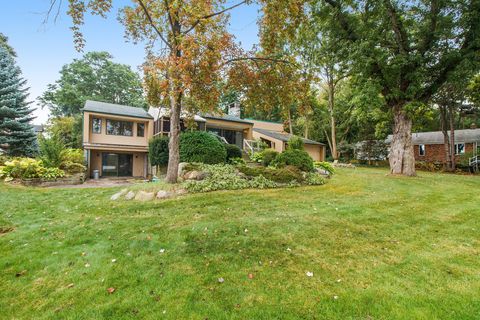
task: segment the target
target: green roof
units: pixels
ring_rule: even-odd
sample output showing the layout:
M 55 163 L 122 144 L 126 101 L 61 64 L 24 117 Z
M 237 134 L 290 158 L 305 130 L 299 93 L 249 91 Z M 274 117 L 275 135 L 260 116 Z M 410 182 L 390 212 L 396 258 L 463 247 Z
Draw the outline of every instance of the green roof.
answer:
M 146 111 L 142 108 L 122 105 L 95 101 L 87 100 L 83 109 L 83 111 L 93 112 L 105 114 L 124 116 L 132 117 L 150 119 L 154 118 Z
M 253 131 L 258 132 L 267 136 L 284 142 L 288 142 L 292 135 L 288 133 L 285 133 L 279 132 L 263 129 L 258 128 L 254 128 Z M 300 137 L 303 141 L 306 144 L 319 145 L 323 145 L 325 144 L 321 143 L 308 139 Z
M 204 118 L 210 119 L 214 119 L 227 121 L 234 122 L 243 123 L 253 125 L 253 123 L 249 121 L 233 116 L 227 114 L 223 115 L 217 115 L 205 114 L 200 115 Z

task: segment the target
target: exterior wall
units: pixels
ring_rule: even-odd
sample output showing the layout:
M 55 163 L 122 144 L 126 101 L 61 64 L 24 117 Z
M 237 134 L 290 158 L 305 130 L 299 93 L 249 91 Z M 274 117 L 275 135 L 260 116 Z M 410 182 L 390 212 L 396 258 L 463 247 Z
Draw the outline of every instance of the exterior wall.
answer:
M 248 119 L 248 121 L 252 122 L 254 124 L 254 128 L 261 129 L 269 130 L 271 131 L 282 132 L 284 131 L 283 124 L 281 123 L 270 122 L 266 121 L 252 120 Z
M 148 141 L 153 135 L 153 119 L 146 119 L 130 117 L 125 117 L 113 115 L 108 115 L 88 112 L 84 112 L 83 141 L 84 144 L 106 144 L 121 145 L 141 147 L 148 147 Z M 133 122 L 133 136 L 128 136 L 106 135 L 106 119 L 125 121 Z M 91 125 L 92 121 L 92 118 L 98 118 L 102 119 L 102 124 L 101 133 L 93 133 Z M 145 123 L 145 130 L 144 137 L 137 137 L 137 123 Z
M 261 133 L 254 131 L 253 133 L 253 137 L 254 139 L 267 140 L 271 142 L 272 144 L 272 149 L 280 153 L 284 151 L 286 147 L 284 142 L 280 140 L 272 138 Z
M 89 169 L 90 177 L 93 177 L 93 170 L 99 170 L 101 176 L 103 175 L 102 170 L 102 153 L 125 153 L 133 155 L 132 174 L 133 177 L 145 177 L 146 175 L 147 153 L 143 152 L 120 152 L 117 150 L 90 150 L 90 167 Z
M 311 156 L 314 161 L 324 161 L 325 159 L 325 146 L 321 145 L 307 144 L 304 145 L 304 150 Z
M 438 162 L 445 163 L 445 153 L 444 144 L 425 144 L 425 155 L 420 157 L 419 150 L 419 145 L 414 145 L 415 160 L 417 161 L 434 162 Z M 474 151 L 474 143 L 465 143 L 465 153 L 469 153 Z M 457 161 L 460 157 L 460 155 L 456 155 Z

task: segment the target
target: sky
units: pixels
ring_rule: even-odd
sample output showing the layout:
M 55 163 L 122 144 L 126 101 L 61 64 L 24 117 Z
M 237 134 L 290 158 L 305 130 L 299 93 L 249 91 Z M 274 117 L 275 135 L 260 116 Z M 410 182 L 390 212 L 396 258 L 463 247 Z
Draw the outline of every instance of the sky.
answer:
M 70 17 L 66 15 L 66 7 L 68 0 L 64 0 L 58 19 L 55 22 L 53 13 L 48 21 L 44 22 L 51 0 L 0 0 L 0 32 L 6 35 L 9 39 L 9 43 L 15 50 L 17 54 L 16 60 L 27 82 L 33 107 L 37 108 L 34 113 L 36 117 L 33 124 L 44 124 L 48 121 L 49 112 L 37 105 L 36 100 L 45 90 L 48 84 L 53 83 L 59 78 L 59 72 L 62 66 L 83 55 L 74 49 L 72 34 L 70 28 L 72 24 Z M 143 44 L 136 45 L 126 42 L 124 36 L 124 27 L 117 20 L 118 9 L 131 2 L 128 0 L 114 0 L 114 11 L 105 19 L 99 17 L 87 16 L 82 30 L 87 43 L 83 52 L 94 51 L 107 51 L 112 54 L 115 62 L 131 65 L 134 70 L 139 71 L 138 67 L 143 61 L 145 55 Z M 243 5 L 231 11 L 229 31 L 234 34 L 244 49 L 249 49 L 258 42 L 258 28 L 257 24 L 258 8 L 254 5 Z M 226 6 L 236 4 L 235 0 L 228 0 Z

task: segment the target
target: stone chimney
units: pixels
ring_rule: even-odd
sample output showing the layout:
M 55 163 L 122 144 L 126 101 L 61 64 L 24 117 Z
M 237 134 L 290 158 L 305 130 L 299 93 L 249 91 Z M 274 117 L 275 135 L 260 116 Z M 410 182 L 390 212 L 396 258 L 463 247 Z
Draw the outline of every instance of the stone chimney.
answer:
M 233 116 L 239 118 L 241 117 L 241 113 L 240 104 L 239 102 L 235 102 L 231 104 L 230 104 L 228 108 L 228 115 Z

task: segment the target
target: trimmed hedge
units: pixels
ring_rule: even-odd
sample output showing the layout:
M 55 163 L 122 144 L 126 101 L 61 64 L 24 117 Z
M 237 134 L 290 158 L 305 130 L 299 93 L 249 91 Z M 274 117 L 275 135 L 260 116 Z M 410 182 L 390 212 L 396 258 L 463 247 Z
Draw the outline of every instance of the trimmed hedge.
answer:
M 273 163 L 278 167 L 282 167 L 290 165 L 290 166 L 294 166 L 303 171 L 308 172 L 313 171 L 314 167 L 313 159 L 309 155 L 306 151 L 302 150 L 293 149 L 289 149 L 278 155 Z
M 234 144 L 228 144 L 224 145 L 226 149 L 227 155 L 226 159 L 228 160 L 236 158 L 242 158 L 242 152 L 240 148 L 236 145 Z
M 188 131 L 190 132 L 185 132 L 180 135 L 180 161 L 185 162 L 196 162 L 208 164 L 212 164 L 225 163 L 227 155 L 226 146 L 211 134 L 204 131 Z

